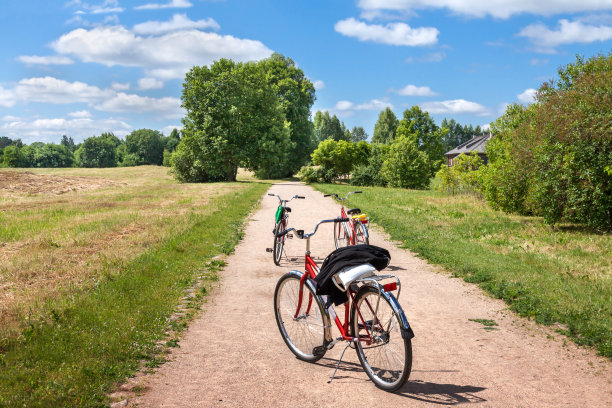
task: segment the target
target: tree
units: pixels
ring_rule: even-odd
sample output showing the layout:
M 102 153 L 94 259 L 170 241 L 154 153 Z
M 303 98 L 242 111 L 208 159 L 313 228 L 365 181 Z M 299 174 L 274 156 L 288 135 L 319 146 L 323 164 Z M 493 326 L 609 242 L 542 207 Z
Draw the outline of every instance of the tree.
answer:
M 397 130 L 397 137 L 402 136 L 407 137 L 413 140 L 418 149 L 426 153 L 430 167 L 429 172 L 431 178 L 438 170 L 443 161 L 445 150 L 443 138 L 448 130 L 438 128 L 434 121 L 427 112 L 422 111 L 418 106 L 414 106 L 404 111 L 402 120 L 401 120 Z
M 132 132 L 126 136 L 125 145 L 126 152 L 128 155 L 133 154 L 136 158 L 137 165 L 144 165 L 148 164 L 161 165 L 163 158 L 163 151 L 164 147 L 162 139 L 162 135 L 159 131 L 148 129 L 139 129 Z
M 21 150 L 18 146 L 14 145 L 10 145 L 5 147 L 3 151 L 4 153 L 3 162 L 5 167 L 23 167 L 24 161 L 23 156 Z
M 394 140 L 396 136 L 396 132 L 399 124 L 398 119 L 389 107 L 388 107 L 380 113 L 377 121 L 375 125 L 372 140 L 373 143 L 381 143 L 386 144 L 390 143 Z
M 121 141 L 111 133 L 104 133 L 98 137 L 94 136 L 86 139 L 75 153 L 76 164 L 80 167 L 95 167 L 99 168 L 106 167 L 116 167 L 117 163 L 116 156 L 116 150 Z
M 332 139 L 327 139 L 320 143 L 317 149 L 313 152 L 312 157 L 313 164 L 322 166 L 325 169 L 334 171 L 338 175 L 349 174 L 355 164 L 367 161 L 367 155 L 369 151 L 367 142 L 361 142 L 357 144 L 344 140 L 336 141 Z
M 424 189 L 428 187 L 430 182 L 430 165 L 428 155 L 424 152 L 419 150 L 413 138 L 403 136 L 399 134 L 390 146 L 389 151 L 385 160 L 382 165 L 381 174 L 391 187 L 409 188 L 416 189 Z
M 76 146 L 72 137 L 67 137 L 66 135 L 62 135 L 61 141 L 60 144 L 66 147 L 72 152 L 73 152 L 76 150 Z
M 207 67 L 194 66 L 186 75 L 181 98 L 183 106 L 187 112 L 183 122 L 183 138 L 171 160 L 175 176 L 182 181 L 235 181 L 238 167 L 242 166 L 255 171 L 260 176 L 278 176 L 286 162 L 286 155 L 294 146 L 290 140 L 289 124 L 285 120 L 283 109 L 274 89 L 268 83 L 263 70 L 256 63 L 236 63 L 227 59 L 222 59 Z
M 351 131 L 351 140 L 354 142 L 366 141 L 368 137 L 368 135 L 365 131 L 363 127 L 359 126 L 360 127 L 354 127 Z
M 164 149 L 168 151 L 168 152 L 172 152 L 177 149 L 176 148 L 180 142 L 181 139 L 179 131 L 175 128 L 174 128 L 171 133 L 169 137 L 163 139 L 164 141 Z
M 74 164 L 74 156 L 72 151 L 64 145 L 60 144 L 60 145 L 49 143 L 50 144 L 45 144 L 41 147 L 34 150 L 32 167 L 49 168 L 59 168 L 72 167 Z
M 2 136 L 1 138 L 0 136 L 0 149 L 2 149 L 6 147 L 11 145 L 13 141 L 11 139 L 6 136 Z
M 348 135 L 345 125 L 338 119 L 336 115 L 330 117 L 328 110 L 324 113 L 317 111 L 314 120 L 314 132 L 317 143 L 328 139 L 332 139 L 337 141 L 342 140 L 351 140 L 350 131 Z
M 266 79 L 279 100 L 286 120 L 289 124 L 290 138 L 292 146 L 287 155 L 285 162 L 279 170 L 279 177 L 291 176 L 307 162 L 310 154 L 315 148 L 315 144 L 312 124 L 309 119 L 310 111 L 315 99 L 315 89 L 312 83 L 296 65 L 293 60 L 275 52 L 271 57 L 261 60 L 258 64 L 265 73 Z

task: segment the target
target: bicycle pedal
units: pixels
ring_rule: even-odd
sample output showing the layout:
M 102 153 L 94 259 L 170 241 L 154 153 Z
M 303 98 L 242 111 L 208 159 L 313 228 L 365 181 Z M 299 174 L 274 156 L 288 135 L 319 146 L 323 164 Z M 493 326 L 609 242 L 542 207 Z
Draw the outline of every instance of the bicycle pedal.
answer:
M 266 252 L 270 253 L 273 252 L 273 248 L 266 248 Z
M 312 352 L 313 354 L 313 356 L 317 357 L 321 356 L 325 354 L 327 350 L 326 347 L 322 346 L 316 346 L 318 347 L 314 347 Z

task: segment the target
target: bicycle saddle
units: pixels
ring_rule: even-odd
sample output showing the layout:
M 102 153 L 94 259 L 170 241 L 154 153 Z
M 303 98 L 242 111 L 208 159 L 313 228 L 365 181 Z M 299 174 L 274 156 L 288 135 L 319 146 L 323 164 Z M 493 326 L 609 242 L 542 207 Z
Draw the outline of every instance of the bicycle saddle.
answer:
M 290 212 L 291 212 L 291 208 L 287 207 L 285 207 L 285 211 Z
M 347 210 L 347 214 L 350 215 L 358 214 L 362 211 L 358 208 L 352 208 L 354 209 L 349 209 Z

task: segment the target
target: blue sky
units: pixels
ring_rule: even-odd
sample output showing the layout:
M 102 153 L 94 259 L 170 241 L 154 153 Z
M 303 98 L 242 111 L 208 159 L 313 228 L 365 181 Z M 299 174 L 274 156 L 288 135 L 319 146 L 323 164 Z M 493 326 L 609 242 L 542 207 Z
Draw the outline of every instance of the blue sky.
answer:
M 510 102 L 528 103 L 542 82 L 555 77 L 557 68 L 574 60 L 576 54 L 588 56 L 609 53 L 612 47 L 612 0 L 358 0 L 298 1 L 276 0 L 73 0 L 67 1 L 3 0 L 1 7 L 0 136 L 22 139 L 27 144 L 35 141 L 58 142 L 64 133 L 79 142 L 90 136 L 110 131 L 121 137 L 138 128 L 152 128 L 169 134 L 173 127 L 181 127 L 180 93 L 185 72 L 193 65 L 208 65 L 224 56 L 238 61 L 257 60 L 278 52 L 293 59 L 315 84 L 317 99 L 312 111 L 327 110 L 336 115 L 350 128 L 362 125 L 370 136 L 379 112 L 389 105 L 399 118 L 404 110 L 416 104 L 431 114 L 438 123 L 445 117 L 463 124 L 484 125 L 496 119 Z

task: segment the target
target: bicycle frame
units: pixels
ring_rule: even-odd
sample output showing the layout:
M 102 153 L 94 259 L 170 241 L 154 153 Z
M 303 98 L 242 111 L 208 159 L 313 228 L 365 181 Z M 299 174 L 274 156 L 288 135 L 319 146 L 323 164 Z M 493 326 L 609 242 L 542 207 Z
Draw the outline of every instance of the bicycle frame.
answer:
M 347 215 L 344 205 L 344 201 L 352 194 L 358 194 L 363 193 L 360 191 L 356 191 L 350 192 L 343 198 L 339 198 L 337 194 L 327 194 L 323 197 L 331 196 L 341 201 L 341 218 L 349 218 L 349 222 L 342 222 L 341 224 L 347 237 L 351 246 L 357 244 L 357 234 L 356 227 L 357 223 L 361 223 L 361 221 L 352 218 Z M 340 238 L 340 236 L 342 231 L 339 227 L 337 231 L 334 230 L 334 234 L 338 234 L 336 238 Z
M 383 333 L 385 330 L 377 317 L 378 303 L 374 308 L 367 299 L 365 302 L 370 311 L 377 321 L 370 324 L 370 331 L 363 317 L 359 308 L 360 307 L 356 307 L 360 325 L 365 329 L 366 334 L 357 338 L 351 337 L 349 326 L 351 305 L 354 304 L 356 291 L 351 288 L 347 290 L 350 299 L 344 305 L 344 323 L 340 320 L 332 304 L 325 306 L 325 310 L 326 316 L 324 316 L 326 332 L 325 333 L 326 342 L 325 346 L 334 345 L 337 341 L 364 342 L 367 346 L 376 341 L 372 333 L 373 329 L 376 324 Z M 302 231 L 298 231 L 298 236 L 307 240 L 306 244 L 305 261 L 305 272 L 291 271 L 300 275 L 300 284 L 298 304 L 294 315 L 294 319 L 298 319 L 304 302 L 304 285 L 307 284 L 308 279 L 314 279 L 319 272 L 319 268 L 315 261 L 310 257 L 310 236 L 312 236 L 318 227 L 319 223 L 312 234 L 304 235 Z M 331 327 L 330 320 L 331 315 L 341 335 L 342 336 L 334 340 L 331 336 L 331 330 L 326 330 Z M 309 315 L 313 301 L 313 295 L 309 293 L 308 303 L 305 307 L 305 315 Z M 397 284 L 392 285 L 385 285 L 384 290 L 379 289 L 382 296 L 387 288 L 393 290 L 397 288 Z M 338 220 L 326 220 L 326 222 L 332 221 L 337 222 L 342 222 Z M 327 297 L 321 297 L 325 301 Z

